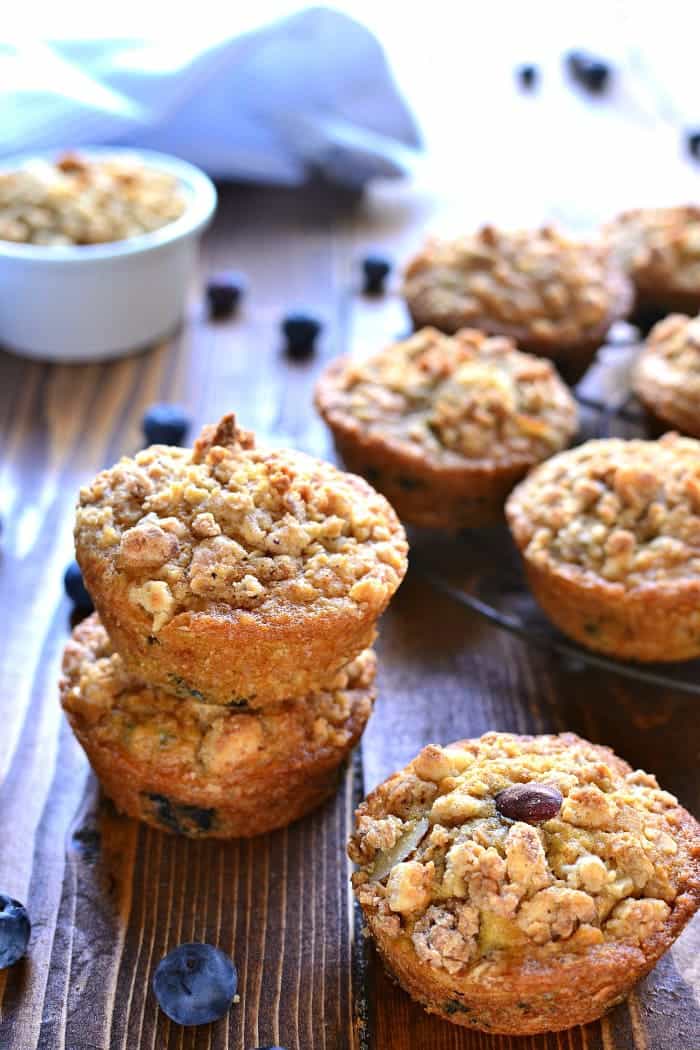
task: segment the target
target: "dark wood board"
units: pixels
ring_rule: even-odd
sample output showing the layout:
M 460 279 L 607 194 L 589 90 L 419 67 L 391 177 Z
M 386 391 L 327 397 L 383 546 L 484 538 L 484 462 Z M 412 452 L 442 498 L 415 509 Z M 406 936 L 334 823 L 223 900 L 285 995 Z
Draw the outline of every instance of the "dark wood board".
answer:
M 399 333 L 407 323 L 395 300 L 374 303 L 351 294 L 362 248 L 383 243 L 399 255 L 417 239 L 424 206 L 412 210 L 400 196 L 383 208 L 319 190 L 280 191 L 235 187 L 223 191 L 218 217 L 205 242 L 201 272 L 228 265 L 247 272 L 251 291 L 237 320 L 213 325 L 205 319 L 199 294 L 194 294 L 186 324 L 169 344 L 113 364 L 77 367 L 41 365 L 0 353 L 0 611 L 0 889 L 28 902 L 34 925 L 29 960 L 0 977 L 0 1050 L 245 1050 L 272 1042 L 296 1050 L 695 1050 L 700 1046 L 700 925 L 696 921 L 633 997 L 600 1024 L 551 1037 L 517 1039 L 472 1033 L 430 1018 L 388 982 L 356 934 L 344 848 L 355 799 L 433 740 L 444 742 L 491 728 L 525 731 L 573 730 L 612 746 L 632 763 L 650 769 L 694 811 L 700 810 L 698 700 L 584 669 L 577 671 L 495 628 L 436 592 L 412 570 L 382 625 L 379 699 L 355 769 L 347 771 L 336 799 L 305 821 L 285 831 L 246 843 L 193 843 L 140 827 L 100 802 L 96 784 L 60 713 L 55 685 L 71 612 L 62 592 L 62 572 L 71 555 L 72 513 L 78 486 L 102 466 L 139 447 L 142 410 L 155 399 L 181 400 L 197 426 L 232 408 L 265 439 L 330 455 L 328 436 L 311 408 L 310 389 L 322 363 L 351 345 L 371 348 Z M 161 954 L 183 939 L 216 940 L 240 966 L 240 1000 L 225 1023 L 201 1030 L 178 1029 L 161 1017 L 150 989 L 150 977 Z M 277 328 L 281 312 L 298 305 L 319 313 L 327 323 L 319 355 L 307 364 L 290 364 L 281 355 Z

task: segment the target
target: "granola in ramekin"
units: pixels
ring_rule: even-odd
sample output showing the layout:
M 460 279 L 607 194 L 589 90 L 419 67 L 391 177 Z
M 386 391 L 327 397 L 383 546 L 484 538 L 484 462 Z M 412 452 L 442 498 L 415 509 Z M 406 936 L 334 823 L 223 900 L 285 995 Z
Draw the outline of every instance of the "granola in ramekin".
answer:
M 453 337 L 428 327 L 366 359 L 341 358 L 329 364 L 316 389 L 316 405 L 333 432 L 338 450 L 348 468 L 365 476 L 385 494 L 403 520 L 414 524 L 449 528 L 492 523 L 503 519 L 503 504 L 510 489 L 535 464 L 566 447 L 577 427 L 576 403 L 549 361 L 519 352 L 511 340 L 464 328 Z
M 611 751 L 572 735 L 522 736 L 494 732 L 444 747 L 429 744 L 408 766 L 375 789 L 358 810 L 348 855 L 359 865 L 352 881 L 368 927 L 390 973 L 430 1011 L 462 1026 L 516 1035 L 555 1031 L 594 1020 L 625 996 L 675 940 L 700 904 L 700 826 L 649 774 L 635 770 Z

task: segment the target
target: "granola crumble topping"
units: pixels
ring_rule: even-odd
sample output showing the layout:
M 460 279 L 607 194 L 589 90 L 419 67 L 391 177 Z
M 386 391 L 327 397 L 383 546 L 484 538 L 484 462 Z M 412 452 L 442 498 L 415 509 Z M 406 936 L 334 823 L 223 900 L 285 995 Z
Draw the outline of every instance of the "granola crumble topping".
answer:
M 653 281 L 678 290 L 694 292 L 700 288 L 700 208 L 693 206 L 635 209 L 623 213 L 607 227 L 607 234 L 623 264 L 634 280 L 644 286 Z

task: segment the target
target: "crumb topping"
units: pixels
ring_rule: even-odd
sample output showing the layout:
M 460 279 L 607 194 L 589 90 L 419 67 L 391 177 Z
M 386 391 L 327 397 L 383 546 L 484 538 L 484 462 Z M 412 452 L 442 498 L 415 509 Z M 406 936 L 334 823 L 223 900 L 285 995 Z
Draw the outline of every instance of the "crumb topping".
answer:
M 254 448 L 252 435 L 236 427 L 233 416 L 226 417 L 216 426 L 206 427 L 193 450 L 153 445 L 105 471 L 81 490 L 76 525 L 77 557 L 87 551 L 128 581 L 130 601 L 151 616 L 155 633 L 183 610 L 259 610 L 269 615 L 274 607 L 313 607 L 352 603 L 381 609 L 398 586 L 406 570 L 407 545 L 404 532 L 390 505 L 363 480 L 302 453 L 289 450 L 264 451 Z
M 677 896 L 686 888 L 690 871 L 697 886 L 700 844 L 678 834 L 681 810 L 675 797 L 660 789 L 653 775 L 631 769 L 609 751 L 570 735 L 523 737 L 495 732 L 444 747 L 429 744 L 412 763 L 374 791 L 359 808 L 348 854 L 359 867 L 353 878 L 356 895 L 376 926 L 390 937 L 407 937 L 420 960 L 457 976 L 494 953 L 577 952 L 593 945 L 616 942 L 636 945 L 659 932 L 670 915 Z M 564 798 L 559 815 L 537 824 L 506 818 L 496 809 L 495 796 L 507 787 L 534 781 L 555 786 Z M 384 858 L 393 853 L 388 870 Z
M 607 235 L 622 263 L 635 281 L 643 286 L 656 282 L 683 291 L 696 292 L 700 287 L 700 208 L 693 206 L 629 210 L 622 214 L 607 227 Z
M 666 376 L 679 385 L 679 392 L 684 399 L 695 398 L 700 399 L 700 316 L 693 318 L 673 313 L 653 327 L 639 361 L 638 369 L 655 372 L 660 367 L 664 368 Z
M 79 245 L 118 241 L 158 229 L 180 217 L 186 208 L 186 200 L 177 180 L 171 175 L 146 166 L 137 158 L 124 155 L 92 160 L 68 153 L 54 163 L 39 159 L 29 162 L 15 171 L 0 172 L 0 240 L 43 245 Z
M 343 750 L 351 744 L 358 724 L 364 725 L 371 712 L 376 662 L 373 650 L 367 650 L 340 671 L 326 689 L 296 703 L 290 702 L 268 711 L 242 712 L 175 697 L 150 686 L 125 670 L 122 659 L 115 653 L 96 613 L 79 625 L 65 649 L 61 690 L 63 708 L 88 726 L 92 739 L 106 748 L 117 749 L 131 759 L 161 769 L 186 769 L 191 776 L 222 776 L 233 773 L 248 761 L 274 762 L 277 758 L 288 763 L 292 754 L 301 761 L 304 755 Z
M 522 552 L 535 564 L 565 565 L 629 588 L 670 580 L 700 578 L 700 442 L 669 433 L 658 441 L 612 439 L 593 441 L 560 454 L 537 468 L 512 494 L 506 508 L 513 533 Z
M 414 313 L 433 320 L 438 327 L 453 331 L 455 327 L 469 326 L 516 336 L 520 331 L 534 340 L 572 343 L 599 330 L 627 311 L 630 295 L 628 283 L 606 244 L 574 242 L 550 227 L 534 230 L 503 231 L 487 226 L 475 233 L 452 241 L 430 239 L 420 253 L 410 262 L 405 273 L 404 294 Z
M 390 346 L 367 360 L 348 360 L 341 371 L 330 369 L 319 407 L 328 419 L 348 417 L 363 428 L 407 449 L 410 454 L 425 454 L 438 463 L 453 464 L 463 459 L 480 462 L 507 461 L 537 461 L 564 447 L 576 429 L 576 404 L 549 361 L 519 352 L 511 340 L 464 328 L 453 337 L 427 327 L 406 340 Z

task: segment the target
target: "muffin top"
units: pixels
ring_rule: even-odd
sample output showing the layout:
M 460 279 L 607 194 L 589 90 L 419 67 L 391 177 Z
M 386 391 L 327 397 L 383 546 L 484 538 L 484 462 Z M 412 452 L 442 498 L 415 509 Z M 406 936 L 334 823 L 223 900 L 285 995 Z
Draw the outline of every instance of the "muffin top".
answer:
M 138 158 L 124 155 L 91 160 L 74 154 L 67 154 L 54 163 L 39 158 L 16 170 L 0 173 L 0 240 L 52 246 L 91 244 L 118 241 L 158 229 L 180 217 L 186 208 L 186 200 L 176 178 L 169 174 L 144 165 Z
M 239 777 L 254 768 L 268 775 L 276 764 L 289 768 L 329 756 L 350 747 L 371 712 L 376 661 L 373 650 L 367 650 L 345 667 L 325 689 L 297 703 L 289 702 L 266 712 L 247 713 L 177 698 L 150 686 L 126 671 L 120 657 L 115 653 L 96 613 L 78 625 L 64 651 L 60 698 L 66 711 L 81 721 L 94 743 L 120 753 L 132 762 L 189 779 Z
M 430 239 L 405 270 L 404 294 L 414 315 L 449 332 L 465 325 L 542 344 L 556 343 L 569 345 L 604 332 L 612 321 L 625 314 L 630 305 L 631 290 L 627 279 L 606 244 L 574 242 L 548 226 L 538 230 L 500 231 L 488 225 L 474 234 L 451 240 Z
M 678 314 L 672 314 L 654 326 L 646 342 L 640 361 L 647 368 L 653 361 L 657 367 L 663 368 L 665 375 L 682 384 L 684 397 L 700 396 L 700 316 L 692 318 Z
M 443 747 L 429 745 L 403 770 L 378 787 L 358 809 L 348 855 L 360 866 L 353 879 L 357 896 L 377 929 L 387 938 L 407 938 L 420 961 L 455 977 L 483 980 L 519 960 L 554 962 L 562 956 L 623 945 L 635 948 L 673 928 L 672 915 L 677 908 L 686 918 L 700 903 L 700 828 L 673 796 L 660 789 L 654 776 L 632 769 L 609 750 L 571 735 L 529 737 L 491 732 L 476 740 L 465 740 Z
M 252 435 L 238 428 L 232 414 L 205 428 L 192 450 L 156 445 L 123 459 L 81 490 L 75 532 L 78 560 L 89 558 L 128 587 L 128 600 L 151 616 L 155 633 L 182 611 L 225 615 L 244 609 L 268 618 L 277 613 L 304 615 L 352 605 L 382 609 L 406 572 L 407 545 L 404 532 L 390 504 L 363 480 L 298 451 L 255 449 Z
M 556 456 L 535 469 L 512 493 L 505 507 L 514 538 L 528 560 L 541 567 L 595 578 L 628 588 L 700 580 L 700 441 L 669 433 L 657 441 L 611 439 L 591 441 Z
M 403 455 L 427 458 L 432 467 L 459 466 L 465 459 L 477 465 L 537 462 L 565 446 L 577 427 L 577 409 L 572 397 L 549 361 L 519 352 L 509 338 L 488 336 L 476 330 L 464 329 L 451 337 L 427 327 L 406 340 L 390 346 L 366 360 L 358 361 L 348 359 L 332 364 L 318 386 L 317 402 L 328 423 L 376 437 Z
M 656 283 L 680 291 L 694 292 L 700 290 L 700 208 L 691 205 L 662 208 L 634 209 L 623 213 L 605 228 L 607 235 L 623 265 L 636 283 L 645 286 Z

